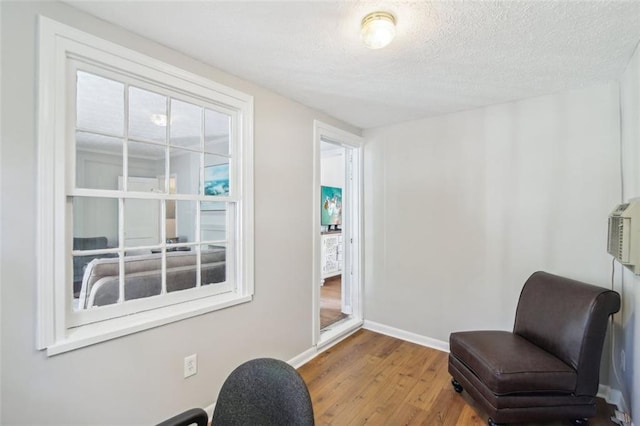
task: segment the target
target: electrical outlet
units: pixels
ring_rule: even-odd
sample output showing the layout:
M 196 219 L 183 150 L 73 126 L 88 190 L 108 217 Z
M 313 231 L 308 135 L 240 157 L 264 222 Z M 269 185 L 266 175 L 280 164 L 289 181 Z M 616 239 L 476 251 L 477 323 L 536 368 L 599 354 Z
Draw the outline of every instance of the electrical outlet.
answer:
M 623 350 L 621 350 L 621 368 L 624 373 L 626 369 L 626 358 L 625 351 Z
M 184 378 L 187 378 L 196 374 L 197 374 L 197 354 L 193 354 L 184 358 Z

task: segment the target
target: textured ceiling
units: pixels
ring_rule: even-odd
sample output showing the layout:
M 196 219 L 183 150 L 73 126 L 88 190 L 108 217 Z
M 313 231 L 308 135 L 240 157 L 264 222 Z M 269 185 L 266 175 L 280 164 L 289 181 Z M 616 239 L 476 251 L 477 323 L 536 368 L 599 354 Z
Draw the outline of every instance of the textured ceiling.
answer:
M 457 2 L 376 1 L 194 2 L 179 1 L 143 2 L 67 1 L 70 5 L 233 74 L 251 81 L 361 128 L 369 128 L 591 85 L 619 78 L 640 38 L 640 1 L 553 1 Z M 397 37 L 388 47 L 380 50 L 368 50 L 359 39 L 359 25 L 364 14 L 376 10 L 390 11 L 397 17 Z

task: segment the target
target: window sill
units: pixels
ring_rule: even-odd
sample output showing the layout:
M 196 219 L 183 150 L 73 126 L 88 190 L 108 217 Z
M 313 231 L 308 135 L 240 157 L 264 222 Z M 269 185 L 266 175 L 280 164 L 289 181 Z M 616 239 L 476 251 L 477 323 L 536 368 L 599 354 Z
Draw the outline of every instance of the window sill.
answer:
M 82 326 L 69 330 L 64 338 L 47 347 L 47 356 L 52 356 L 120 337 L 196 316 L 243 303 L 252 301 L 252 295 L 242 296 L 231 293 L 223 295 L 208 297 L 122 317 Z M 211 301 L 212 297 L 216 300 Z

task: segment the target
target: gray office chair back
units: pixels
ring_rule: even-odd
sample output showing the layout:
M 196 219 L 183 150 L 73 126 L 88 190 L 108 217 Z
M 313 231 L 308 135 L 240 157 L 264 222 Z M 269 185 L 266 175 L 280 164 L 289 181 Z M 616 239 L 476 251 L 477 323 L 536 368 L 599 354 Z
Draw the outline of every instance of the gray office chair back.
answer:
M 212 426 L 271 425 L 281 426 L 290 425 L 302 426 L 315 425 L 311 400 L 306 384 L 295 369 L 283 361 L 267 358 L 261 358 L 248 361 L 235 369 L 226 380 L 223 385 L 216 403 L 212 421 Z

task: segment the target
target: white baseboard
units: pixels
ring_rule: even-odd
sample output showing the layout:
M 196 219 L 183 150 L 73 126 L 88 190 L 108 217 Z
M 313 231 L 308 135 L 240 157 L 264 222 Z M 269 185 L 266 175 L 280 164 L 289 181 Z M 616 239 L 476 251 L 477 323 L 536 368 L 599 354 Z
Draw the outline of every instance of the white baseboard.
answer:
M 339 323 L 339 325 L 335 327 L 331 327 L 325 331 L 321 333 L 321 338 L 317 345 L 318 354 L 325 351 L 331 347 L 342 341 L 363 327 L 363 320 L 348 320 L 343 323 Z
M 364 320 L 363 328 L 413 343 L 445 352 L 449 353 L 449 343 L 444 341 L 424 336 L 411 332 L 389 326 L 368 320 Z
M 288 364 L 297 369 L 298 368 L 317 356 L 319 352 L 316 347 L 311 347 L 300 354 L 287 361 Z
M 326 333 L 321 342 L 289 360 L 287 363 L 297 369 L 328 349 L 345 339 L 357 331 L 362 327 L 362 320 L 351 324 L 347 323 L 345 328 L 344 326 Z
M 208 416 L 210 424 L 211 423 L 216 403 L 215 402 L 206 407 L 204 407 L 204 409 Z
M 598 392 L 597 396 L 602 398 L 608 403 L 616 406 L 618 410 L 624 412 L 629 413 L 629 407 L 626 402 L 624 396 L 620 390 L 611 387 L 607 385 L 599 385 Z

